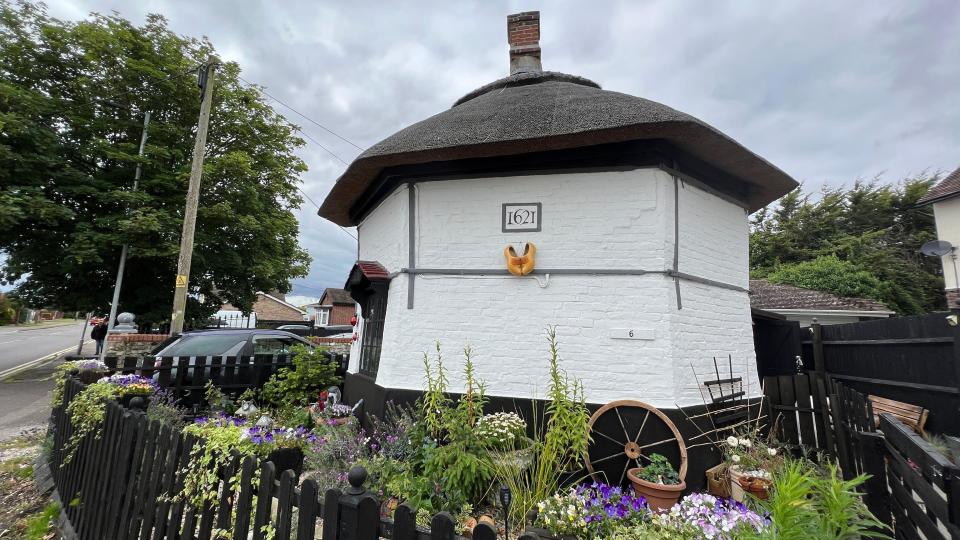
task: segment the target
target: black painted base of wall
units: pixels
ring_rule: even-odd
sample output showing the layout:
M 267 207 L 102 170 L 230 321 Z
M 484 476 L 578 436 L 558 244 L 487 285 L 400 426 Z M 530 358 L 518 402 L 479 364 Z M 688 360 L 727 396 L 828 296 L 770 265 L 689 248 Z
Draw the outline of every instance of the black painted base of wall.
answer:
M 705 413 L 706 406 L 697 406 L 661 410 L 677 427 L 688 448 L 688 469 L 686 480 L 689 492 L 704 491 L 706 487 L 705 471 L 721 462 L 721 453 L 711 444 L 701 444 L 708 442 L 708 438 L 701 435 L 713 429 L 707 415 L 692 421 L 687 418 Z M 347 373 L 344 385 L 344 402 L 355 405 L 359 400 L 363 400 L 362 410 L 364 415 L 381 416 L 387 403 L 392 402 L 398 405 L 413 404 L 422 395 L 421 391 L 402 389 L 383 388 L 372 379 L 364 375 Z M 545 402 L 538 400 L 499 396 L 488 396 L 487 412 L 509 411 L 516 412 L 526 419 L 532 418 L 534 409 L 541 413 L 545 407 Z M 588 403 L 588 408 L 593 412 L 605 404 Z

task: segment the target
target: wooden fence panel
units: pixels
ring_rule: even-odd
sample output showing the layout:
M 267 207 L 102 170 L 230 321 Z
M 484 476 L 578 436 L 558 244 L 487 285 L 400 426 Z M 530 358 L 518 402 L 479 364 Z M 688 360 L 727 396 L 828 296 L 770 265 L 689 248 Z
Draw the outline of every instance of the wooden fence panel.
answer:
M 54 446 L 50 454 L 55 486 L 65 504 L 64 512 L 81 540 L 164 540 L 210 540 L 214 528 L 232 530 L 234 540 L 262 539 L 269 535 L 278 540 L 315 538 L 320 517 L 325 540 L 372 540 L 376 538 L 466 540 L 456 535 L 456 523 L 448 513 L 434 515 L 430 532 L 416 528 L 414 509 L 402 504 L 395 514 L 396 521 L 380 517 L 378 500 L 363 487 L 367 471 L 350 471 L 351 486 L 346 493 L 329 489 L 322 504 L 318 497 L 319 486 L 311 479 L 298 488 L 295 474 L 288 470 L 277 476 L 274 464 L 234 454 L 221 472 L 216 504 L 208 504 L 198 512 L 183 496 L 185 468 L 198 441 L 157 422 L 148 422 L 142 411 L 126 410 L 114 402 L 107 403 L 105 419 L 99 432 L 85 435 L 71 463 L 61 464 L 72 429 L 66 407 L 84 386 L 68 377 L 64 390 L 64 403 L 53 410 Z M 497 532 L 484 524 L 477 527 L 474 540 L 494 540 Z M 255 506 L 253 485 L 259 485 Z M 222 373 L 232 364 L 223 363 Z M 158 379 L 164 371 L 157 367 Z M 127 365 L 123 369 L 141 369 Z
M 810 368 L 814 366 L 814 354 L 818 347 L 823 351 L 823 369 L 826 374 L 860 392 L 920 406 L 930 411 L 928 426 L 933 432 L 948 433 L 960 432 L 960 388 L 960 326 L 951 326 L 947 318 L 948 313 L 935 313 L 920 316 L 902 317 L 828 326 L 814 325 L 811 340 L 802 343 L 804 365 Z

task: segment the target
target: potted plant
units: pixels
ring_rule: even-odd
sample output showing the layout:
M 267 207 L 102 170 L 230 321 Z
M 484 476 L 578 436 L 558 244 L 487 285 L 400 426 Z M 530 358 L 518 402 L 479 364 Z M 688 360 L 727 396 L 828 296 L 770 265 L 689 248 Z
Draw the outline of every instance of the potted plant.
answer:
M 338 403 L 326 405 L 321 413 L 323 418 L 325 418 L 325 423 L 329 425 L 343 425 L 349 423 L 353 417 L 353 408 L 349 405 Z
M 523 419 L 515 413 L 503 412 L 485 415 L 478 419 L 474 433 L 484 447 L 488 450 L 490 458 L 499 469 L 507 468 L 522 471 L 527 469 L 532 465 L 534 457 L 534 441 L 526 435 L 527 431 L 527 426 Z
M 650 507 L 655 510 L 666 510 L 670 508 L 676 503 L 686 486 L 685 482 L 680 478 L 676 470 L 665 456 L 655 453 L 650 455 L 650 463 L 644 467 L 629 469 L 627 475 L 638 495 L 645 497 Z
M 142 398 L 143 402 L 139 402 L 144 410 L 148 405 L 151 397 L 159 388 L 156 382 L 149 378 L 135 375 L 114 374 L 105 380 L 117 387 L 117 398 L 122 406 L 129 408 L 132 400 L 137 397 Z
M 766 499 L 772 486 L 772 473 L 780 456 L 779 451 L 773 446 L 768 445 L 762 438 L 753 433 L 741 433 L 727 436 L 723 449 L 729 473 L 731 498 L 742 503 L 746 498 L 746 493 L 751 493 L 755 498 Z
M 304 457 L 304 449 L 309 444 L 317 441 L 317 437 L 310 431 L 301 426 L 294 428 L 273 428 L 258 426 L 254 426 L 248 429 L 248 436 L 253 443 L 268 449 L 266 460 L 274 463 L 278 474 L 287 470 L 292 470 L 298 478 L 303 473 Z
M 73 365 L 76 371 L 76 375 L 81 382 L 85 384 L 92 384 L 103 378 L 108 371 L 107 366 L 101 361 L 93 359 L 75 361 Z

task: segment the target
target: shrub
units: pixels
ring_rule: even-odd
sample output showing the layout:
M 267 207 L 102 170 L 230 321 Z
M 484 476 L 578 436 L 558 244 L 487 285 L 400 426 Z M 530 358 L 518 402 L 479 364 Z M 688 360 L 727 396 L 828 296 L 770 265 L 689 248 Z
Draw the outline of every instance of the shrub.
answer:
M 773 283 L 782 283 L 804 288 L 828 292 L 844 297 L 862 297 L 881 301 L 885 298 L 883 283 L 870 272 L 854 264 L 831 255 L 819 257 L 813 260 L 779 266 L 766 278 Z
M 280 408 L 292 406 L 304 406 L 314 401 L 322 390 L 332 385 L 338 384 L 342 381 L 336 374 L 337 364 L 326 357 L 323 349 L 296 346 L 292 349 L 293 357 L 293 368 L 280 368 L 265 384 L 260 394 L 262 399 L 268 403 Z

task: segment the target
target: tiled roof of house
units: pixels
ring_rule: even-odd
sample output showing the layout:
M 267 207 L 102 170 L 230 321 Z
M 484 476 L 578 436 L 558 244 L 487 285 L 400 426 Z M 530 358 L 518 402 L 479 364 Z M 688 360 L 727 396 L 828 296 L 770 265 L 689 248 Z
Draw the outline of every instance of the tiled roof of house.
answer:
M 892 312 L 889 308 L 880 302 L 871 299 L 851 297 L 841 297 L 830 293 L 788 285 L 772 283 L 764 279 L 751 279 L 750 284 L 750 299 L 752 308 L 764 310 L 790 309 L 836 311 L 873 311 Z
M 323 305 L 338 304 L 348 304 L 353 305 L 355 302 L 347 290 L 335 288 L 327 288 L 324 293 L 324 297 L 328 297 L 329 304 L 325 304 Z
M 955 196 L 960 195 L 960 167 L 948 175 L 929 190 L 918 202 L 918 204 L 927 204 L 939 200 Z

